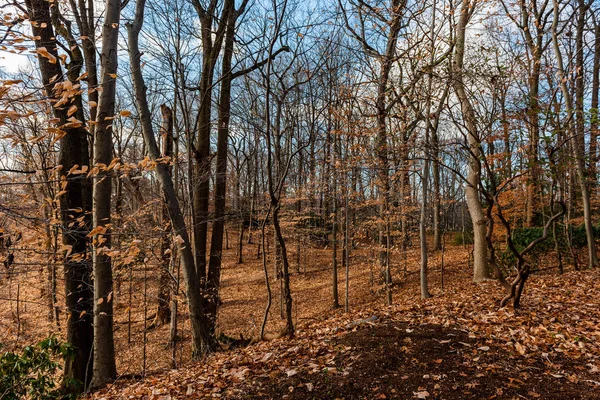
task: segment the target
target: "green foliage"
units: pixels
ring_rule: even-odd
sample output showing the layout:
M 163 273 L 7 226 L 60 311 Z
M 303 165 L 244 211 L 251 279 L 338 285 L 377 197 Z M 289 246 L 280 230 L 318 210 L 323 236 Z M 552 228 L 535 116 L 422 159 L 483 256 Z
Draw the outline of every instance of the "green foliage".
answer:
M 532 242 L 543 235 L 543 227 L 520 227 L 512 230 L 512 239 L 518 251 L 522 251 L 525 248 Z M 573 248 L 580 249 L 587 246 L 587 238 L 584 224 L 576 227 L 571 227 L 570 234 Z M 547 239 L 536 246 L 532 251 L 531 255 L 541 254 L 555 249 L 555 241 L 551 231 Z M 564 225 L 557 225 L 556 230 L 558 244 L 562 252 L 568 254 L 569 244 Z M 502 265 L 508 265 L 513 263 L 517 260 L 510 250 L 504 246 L 498 253 L 499 260 Z M 600 226 L 593 226 L 595 239 L 600 238 Z M 529 257 L 530 261 L 535 260 L 535 257 Z
M 521 228 L 517 228 L 512 231 L 512 238 L 515 245 L 518 251 L 522 251 L 526 247 L 532 242 L 538 238 L 542 237 L 543 233 L 543 227 L 523 227 Z M 554 243 L 551 232 L 547 239 L 537 245 L 534 251 L 538 252 L 543 251 L 548 251 L 554 248 Z M 557 233 L 559 237 L 559 241 L 561 238 L 560 233 L 561 229 L 557 229 Z
M 577 227 L 573 227 L 571 232 L 573 247 L 578 248 L 583 248 L 587 246 L 587 238 L 585 229 L 585 225 L 581 225 Z M 594 239 L 595 237 L 596 241 L 600 236 L 600 226 L 593 226 Z
M 469 245 L 473 244 L 473 233 L 469 231 L 464 231 L 466 232 L 453 232 L 451 235 L 451 244 L 454 245 Z
M 69 344 L 60 342 L 56 337 L 52 336 L 34 345 L 29 345 L 23 348 L 20 353 L 16 352 L 6 351 L 0 354 L 0 398 L 7 400 L 14 400 L 26 398 L 36 400 L 47 400 L 64 398 L 56 382 L 57 373 L 60 368 L 59 363 L 73 357 L 73 348 Z M 64 382 L 71 386 L 77 382 Z
M 543 232 L 543 227 L 532 227 L 530 228 L 518 228 L 513 230 L 513 242 L 519 251 L 523 249 L 527 246 L 534 240 L 542 236 Z M 577 249 L 583 248 L 587 246 L 587 240 L 585 228 L 585 225 L 581 225 L 576 227 L 571 227 L 572 246 Z M 538 244 L 535 249 L 536 252 L 554 250 L 554 241 L 552 236 L 552 232 L 549 233 L 548 239 L 543 242 Z M 565 233 L 564 226 L 557 226 L 556 232 L 557 234 L 557 239 L 561 248 L 568 248 L 568 239 Z M 595 240 L 596 239 L 600 238 L 600 226 L 593 226 Z

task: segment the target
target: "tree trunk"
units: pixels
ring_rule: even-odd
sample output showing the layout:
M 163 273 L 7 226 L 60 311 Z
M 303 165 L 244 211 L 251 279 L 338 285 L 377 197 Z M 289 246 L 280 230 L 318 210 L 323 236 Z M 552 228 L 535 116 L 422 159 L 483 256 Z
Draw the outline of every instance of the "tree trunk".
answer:
M 203 47 L 201 80 L 199 88 L 200 102 L 200 108 L 198 112 L 198 137 L 196 147 L 194 151 L 195 161 L 195 169 L 194 174 L 198 182 L 194 187 L 193 201 L 194 205 L 194 216 L 193 220 L 194 232 L 195 259 L 198 276 L 203 285 L 207 275 L 207 265 L 206 261 L 207 249 L 209 199 L 210 191 L 211 160 L 210 151 L 212 96 L 214 72 L 221 49 L 225 31 L 229 21 L 229 14 L 234 11 L 232 0 L 224 0 L 222 14 L 218 16 L 217 2 L 210 2 L 208 10 L 199 0 L 193 0 L 192 3 L 198 14 L 200 21 L 201 38 Z M 216 272 L 213 268 L 213 280 Z M 218 21 L 215 28 L 214 21 Z M 219 130 L 223 128 L 219 126 Z
M 242 265 L 243 261 L 243 250 L 244 230 L 244 219 L 242 218 L 240 222 L 239 229 L 238 253 L 238 258 L 237 263 Z
M 482 156 L 481 143 L 476 122 L 475 112 L 466 91 L 463 75 L 465 46 L 465 38 L 466 28 L 476 4 L 476 0 L 466 0 L 462 4 L 458 23 L 456 29 L 455 51 L 453 63 L 453 85 L 460 103 L 468 138 L 469 158 L 469 170 L 465 189 L 468 208 L 473 225 L 474 237 L 474 257 L 473 276 L 474 282 L 480 282 L 491 277 L 488 265 L 486 235 L 486 220 L 479 194 L 479 189 L 481 178 L 481 164 L 480 160 Z
M 167 206 L 164 202 L 161 210 L 162 232 L 160 248 L 161 250 L 161 256 L 160 275 L 158 293 L 158 303 L 157 307 L 156 318 L 153 325 L 156 327 L 170 323 L 170 314 L 171 310 L 170 299 L 171 295 L 172 279 L 170 271 L 172 262 L 171 245 L 171 241 L 172 229 Z M 174 142 L 173 135 L 173 111 L 165 104 L 161 105 L 162 123 L 161 133 L 163 144 L 162 157 L 166 165 L 170 175 L 172 175 L 172 169 L 171 164 L 173 157 L 173 146 Z
M 204 292 L 201 288 L 194 262 L 193 254 L 183 215 L 176 194 L 171 176 L 166 165 L 158 163 L 156 167 L 157 176 L 168 208 L 179 256 L 182 264 L 186 290 L 192 335 L 192 355 L 197 358 L 215 349 L 216 343 L 210 331 L 208 321 L 204 314 Z M 141 70 L 141 65 L 138 41 L 139 33 L 143 24 L 143 17 L 145 0 L 137 0 L 136 6 L 135 23 L 127 23 L 130 53 L 129 53 L 136 103 L 142 127 L 142 133 L 148 148 L 149 157 L 153 160 L 159 159 L 160 155 L 153 132 L 151 115 L 146 97 L 146 89 Z
M 101 387 L 116 378 L 116 372 L 113 330 L 113 283 L 111 258 L 108 254 L 111 248 L 111 172 L 108 167 L 111 163 L 113 147 L 112 136 L 112 126 L 115 108 L 118 41 L 120 14 L 120 0 L 107 0 L 105 17 L 102 32 L 101 75 L 100 83 L 102 90 L 99 96 L 98 115 L 94 141 L 94 166 L 96 170 L 93 176 L 93 227 L 95 233 L 93 237 L 94 255 L 94 362 L 92 386 Z
M 589 159 L 589 169 L 590 183 L 593 187 L 597 187 L 597 172 L 598 154 L 597 143 L 599 132 L 599 113 L 598 109 L 599 105 L 600 85 L 600 21 L 595 21 L 595 35 L 594 54 L 592 74 L 592 94 L 590 114 L 590 136 Z
M 221 86 L 219 104 L 217 151 L 216 173 L 214 199 L 215 214 L 212 229 L 212 233 L 207 284 L 208 301 L 206 307 L 206 313 L 210 323 L 211 332 L 215 331 L 216 320 L 219 301 L 220 278 L 222 261 L 223 233 L 224 233 L 227 177 L 227 161 L 230 112 L 231 105 L 232 59 L 234 48 L 234 41 L 236 14 L 231 10 L 225 12 L 229 19 L 227 24 L 222 67 Z M 225 7 L 233 7 L 232 3 L 226 1 Z
M 397 0 L 392 0 L 392 16 L 389 22 L 390 30 L 387 37 L 386 50 L 381 62 L 378 81 L 376 102 L 377 116 L 377 132 L 376 145 L 378 180 L 378 189 L 380 198 L 379 207 L 379 218 L 383 221 L 379 223 L 379 243 L 380 251 L 379 255 L 380 265 L 385 281 L 386 301 L 388 305 L 392 305 L 392 279 L 388 248 L 390 239 L 388 226 L 389 222 L 389 191 L 390 187 L 389 178 L 388 146 L 386 121 L 388 114 L 386 100 L 389 78 L 397 43 L 402 20 L 401 2 Z
M 294 335 L 294 328 L 292 312 L 292 301 L 290 285 L 289 270 L 289 261 L 288 261 L 286 245 L 281 230 L 279 218 L 279 205 L 274 203 L 273 212 L 273 224 L 277 241 L 281 249 L 282 267 L 282 273 L 283 289 L 282 296 L 284 300 L 285 307 L 286 327 L 286 334 L 292 338 Z
M 62 165 L 61 173 L 61 187 L 64 192 L 60 197 L 60 213 L 62 226 L 71 228 L 62 232 L 63 245 L 71 249 L 64 256 L 64 269 L 67 321 L 66 339 L 75 349 L 74 357 L 66 361 L 64 376 L 65 392 L 76 393 L 83 391 L 89 384 L 92 376 L 93 330 L 92 326 L 93 312 L 93 295 L 91 285 L 91 268 L 87 252 L 88 241 L 87 234 L 89 227 L 85 218 L 86 212 L 90 212 L 89 203 L 85 200 L 90 196 L 85 193 L 86 186 L 80 176 L 67 173 L 75 166 L 89 166 L 89 156 L 87 144 L 87 133 L 81 120 L 81 125 L 63 129 L 65 133 L 60 140 L 59 164 Z M 62 93 L 61 85 L 63 74 L 58 58 L 56 39 L 50 16 L 50 3 L 44 0 L 27 0 L 26 4 L 32 27 L 36 49 L 44 48 L 54 57 L 55 61 L 38 54 L 39 68 L 46 96 L 50 99 L 60 100 Z M 53 107 L 54 116 L 59 119 L 58 126 L 63 126 L 68 122 L 67 110 L 69 106 Z M 83 383 L 82 388 L 69 384 L 69 379 L 75 379 Z M 77 221 L 83 216 L 83 222 Z
M 537 16 L 533 15 L 536 20 L 535 31 L 530 28 L 530 11 L 525 0 L 520 2 L 521 16 L 521 27 L 525 40 L 526 45 L 531 57 L 531 70 L 529 71 L 528 82 L 529 88 L 527 114 L 527 125 L 529 133 L 529 146 L 527 152 L 527 157 L 529 170 L 527 186 L 526 213 L 526 226 L 532 227 L 537 225 L 541 222 L 539 218 L 541 214 L 539 208 L 540 185 L 539 178 L 540 174 L 539 155 L 540 126 L 539 121 L 539 115 L 540 111 L 539 102 L 540 79 L 542 55 L 542 49 L 544 34 L 544 27 L 540 23 Z M 532 31 L 536 33 L 535 38 L 532 34 Z M 536 8 L 534 12 L 539 12 Z
M 422 195 L 419 226 L 421 262 L 420 277 L 421 298 L 424 299 L 431 297 L 428 288 L 428 265 L 426 221 L 427 213 L 429 190 L 429 177 L 430 163 L 427 151 L 429 144 L 429 117 L 425 118 L 427 124 L 426 128 L 424 146 L 424 158 L 422 170 Z M 429 108 L 427 111 L 429 116 L 431 110 Z M 429 88 L 431 89 L 431 84 Z
M 569 131 L 572 132 L 570 141 L 576 165 L 576 170 L 580 186 L 583 206 L 585 227 L 588 247 L 589 266 L 594 267 L 598 266 L 598 260 L 595 245 L 595 241 L 591 216 L 591 209 L 589 192 L 583 150 L 583 136 L 579 137 L 578 133 L 573 124 L 574 117 L 572 100 L 567 86 L 558 36 L 557 29 L 559 14 L 559 7 L 558 0 L 553 0 L 554 10 L 554 19 L 552 27 L 552 34 L 559 78 L 559 82 L 567 110 L 568 118 Z M 585 2 L 580 0 L 579 5 L 579 13 L 585 13 L 584 8 Z M 579 30 L 583 31 L 583 24 L 578 18 L 578 35 L 580 35 Z M 583 89 L 583 83 L 580 83 L 581 88 L 577 88 L 576 96 L 580 96 Z M 583 107 L 583 103 L 578 101 L 576 105 Z M 576 110 L 577 113 L 582 113 L 582 110 Z M 583 46 L 581 42 L 578 46 Z
M 432 147 L 434 160 L 433 163 L 433 223 L 434 233 L 432 250 L 437 251 L 442 249 L 441 237 L 442 233 L 441 224 L 441 196 L 440 177 L 439 150 L 439 141 L 437 132 L 435 129 L 432 133 Z
M 332 197 L 333 209 L 332 234 L 332 292 L 333 308 L 339 308 L 338 279 L 338 266 L 337 253 L 338 245 L 337 247 L 338 239 L 338 212 L 337 189 L 337 179 L 338 179 L 336 166 L 337 156 L 336 145 L 337 141 L 334 136 L 333 143 L 333 151 L 332 153 L 333 157 L 331 170 L 331 174 L 333 182 L 332 187 L 333 193 Z

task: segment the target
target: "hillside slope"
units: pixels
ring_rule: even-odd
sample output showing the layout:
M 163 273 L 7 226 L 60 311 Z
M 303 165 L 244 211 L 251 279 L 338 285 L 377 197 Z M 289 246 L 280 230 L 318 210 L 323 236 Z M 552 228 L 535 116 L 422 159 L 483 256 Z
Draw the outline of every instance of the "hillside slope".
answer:
M 564 275 L 534 275 L 527 285 L 522 310 L 498 309 L 497 304 L 502 293 L 497 283 L 489 282 L 479 285 L 468 283 L 468 270 L 450 266 L 450 288 L 425 301 L 417 299 L 415 283 L 408 280 L 395 293 L 395 305 L 391 307 L 369 306 L 361 311 L 300 323 L 297 337 L 291 340 L 284 338 L 217 353 L 200 362 L 188 364 L 179 369 L 152 375 L 141 381 L 122 381 L 89 397 L 96 399 L 146 398 L 150 399 L 203 398 L 250 399 L 282 398 L 299 399 L 355 399 L 418 398 L 441 399 L 489 398 L 600 399 L 600 303 L 598 298 L 600 271 L 570 272 Z

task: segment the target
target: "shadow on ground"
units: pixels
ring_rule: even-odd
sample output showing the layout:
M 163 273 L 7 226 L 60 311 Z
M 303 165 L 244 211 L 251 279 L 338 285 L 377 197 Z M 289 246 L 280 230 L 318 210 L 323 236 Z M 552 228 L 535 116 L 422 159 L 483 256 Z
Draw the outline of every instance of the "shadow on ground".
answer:
M 461 331 L 436 325 L 409 326 L 404 324 L 393 323 L 379 325 L 367 324 L 335 340 L 336 355 L 333 366 L 311 374 L 300 374 L 289 377 L 260 377 L 255 380 L 245 396 L 239 397 L 250 399 L 397 399 L 580 399 L 600 399 L 600 384 L 588 378 L 584 361 L 561 360 L 560 355 L 538 359 L 522 357 L 504 347 L 478 343 L 476 339 Z

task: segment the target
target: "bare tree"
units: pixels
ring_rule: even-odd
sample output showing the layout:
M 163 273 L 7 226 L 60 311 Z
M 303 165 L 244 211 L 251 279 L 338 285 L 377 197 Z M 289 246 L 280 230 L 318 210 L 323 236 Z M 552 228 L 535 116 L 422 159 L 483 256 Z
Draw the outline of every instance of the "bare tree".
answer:
M 101 72 L 100 83 L 102 90 L 99 97 L 96 127 L 94 138 L 94 165 L 93 206 L 94 282 L 94 361 L 92 385 L 96 387 L 102 386 L 116 378 L 116 371 L 113 332 L 113 283 L 111 258 L 109 254 L 111 245 L 111 206 L 112 182 L 110 170 L 113 149 L 112 126 L 115 110 L 118 39 L 121 5 L 119 0 L 107 0 L 102 32 Z
M 192 352 L 195 358 L 215 350 L 216 344 L 214 337 L 210 331 L 210 326 L 204 312 L 205 296 L 194 262 L 190 239 L 187 232 L 184 218 L 176 194 L 172 178 L 165 163 L 157 163 L 156 171 L 167 207 L 183 269 L 192 333 Z M 130 62 L 134 85 L 137 108 L 142 125 L 142 131 L 150 158 L 155 161 L 161 158 L 153 131 L 150 111 L 146 97 L 146 88 L 142 74 L 138 38 L 143 25 L 145 4 L 145 0 L 136 0 L 135 22 L 127 23 Z
M 583 136 L 576 129 L 575 123 L 576 116 L 574 111 L 571 93 L 567 85 L 563 60 L 558 37 L 558 26 L 560 19 L 560 7 L 559 0 L 553 0 L 553 10 L 554 18 L 552 26 L 552 35 L 559 79 L 559 85 L 562 92 L 566 108 L 568 119 L 567 124 L 570 134 L 570 141 L 581 191 L 581 199 L 583 206 L 585 228 L 588 245 L 589 266 L 594 267 L 598 266 L 598 260 L 596 252 L 593 225 L 591 219 L 591 209 L 586 167 L 584 159 Z M 580 0 L 578 12 L 585 13 L 585 2 Z M 578 19 L 578 30 L 583 28 L 581 21 Z M 581 87 L 577 93 L 581 94 Z
M 456 37 L 454 47 L 454 55 L 452 69 L 452 82 L 461 106 L 464 124 L 466 128 L 469 150 L 469 171 L 466 183 L 466 194 L 469 211 L 473 225 L 474 237 L 474 264 L 473 277 L 475 282 L 480 282 L 490 277 L 488 266 L 486 235 L 486 217 L 484 213 L 478 189 L 481 181 L 481 156 L 482 158 L 481 142 L 474 109 L 467 92 L 464 76 L 464 61 L 466 42 L 466 34 L 467 26 L 477 7 L 477 0 L 464 0 L 461 5 L 459 17 L 456 27 Z

